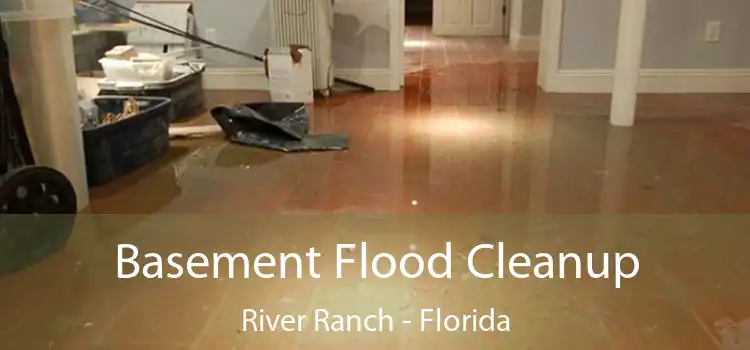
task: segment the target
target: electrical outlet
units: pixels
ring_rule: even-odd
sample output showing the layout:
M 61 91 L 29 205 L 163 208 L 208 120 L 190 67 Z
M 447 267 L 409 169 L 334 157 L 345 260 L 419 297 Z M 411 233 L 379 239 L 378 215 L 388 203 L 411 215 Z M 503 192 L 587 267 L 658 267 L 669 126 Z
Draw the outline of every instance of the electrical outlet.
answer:
M 210 42 L 216 43 L 217 41 L 217 32 L 215 28 L 206 28 L 205 32 L 204 39 Z
M 720 40 L 721 28 L 721 21 L 708 21 L 706 24 L 704 39 L 705 42 L 717 42 Z

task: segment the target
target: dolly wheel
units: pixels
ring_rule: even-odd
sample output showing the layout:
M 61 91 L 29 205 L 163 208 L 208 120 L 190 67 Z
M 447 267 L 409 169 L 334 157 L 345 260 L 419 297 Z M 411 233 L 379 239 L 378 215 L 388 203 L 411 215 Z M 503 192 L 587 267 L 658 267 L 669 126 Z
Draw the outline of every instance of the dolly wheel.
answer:
M 77 214 L 77 200 L 75 191 L 72 185 L 65 175 L 52 168 L 37 166 L 27 166 L 12 170 L 5 174 L 0 181 L 0 213 L 15 214 Z
M 34 264 L 61 250 L 67 242 L 73 231 L 77 209 L 77 203 L 75 191 L 69 180 L 59 171 L 47 167 L 27 166 L 12 170 L 0 178 L 0 277 Z

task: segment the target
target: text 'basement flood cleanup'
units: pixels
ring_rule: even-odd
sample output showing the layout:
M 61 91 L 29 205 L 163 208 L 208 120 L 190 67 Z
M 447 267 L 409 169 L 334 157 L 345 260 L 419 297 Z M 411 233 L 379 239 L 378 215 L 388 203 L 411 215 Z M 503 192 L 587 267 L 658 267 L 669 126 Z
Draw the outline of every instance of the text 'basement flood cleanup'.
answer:
M 277 254 L 261 253 L 251 257 L 243 253 L 189 253 L 172 253 L 165 256 L 155 253 L 141 254 L 135 245 L 121 243 L 118 247 L 118 278 L 127 279 L 140 276 L 151 279 L 175 279 L 184 277 L 200 279 L 227 277 L 232 278 L 259 278 L 263 279 L 280 278 L 322 278 L 316 269 L 316 263 L 323 255 L 311 246 L 306 253 L 289 252 Z M 496 244 L 481 244 L 472 248 L 464 260 L 469 273 L 479 279 L 503 278 L 508 277 L 520 279 L 555 279 L 570 278 L 615 279 L 615 288 L 621 288 L 622 280 L 634 278 L 639 271 L 639 260 L 634 253 L 588 253 L 584 255 L 573 253 L 506 253 L 503 241 Z M 417 278 L 426 274 L 435 279 L 452 279 L 453 254 L 451 242 L 446 242 L 444 250 L 425 257 L 415 252 L 404 254 L 399 258 L 389 253 L 368 254 L 367 242 L 356 244 L 337 244 L 335 257 L 336 269 L 336 278 L 390 278 L 397 274 L 407 278 Z M 477 263 L 480 256 L 487 257 L 488 252 L 496 263 L 496 268 L 479 268 Z M 360 264 L 359 275 L 352 276 L 343 274 L 343 267 L 349 264 Z M 241 269 L 239 276 L 234 269 Z

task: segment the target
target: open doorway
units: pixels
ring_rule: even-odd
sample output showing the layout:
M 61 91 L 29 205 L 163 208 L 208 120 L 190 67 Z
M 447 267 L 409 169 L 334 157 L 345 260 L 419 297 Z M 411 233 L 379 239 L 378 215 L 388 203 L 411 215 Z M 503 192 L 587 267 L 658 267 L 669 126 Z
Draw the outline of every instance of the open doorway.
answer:
M 498 46 L 502 45 L 509 33 L 510 7 L 511 0 L 389 0 L 390 14 L 391 33 L 390 38 L 391 83 L 394 88 L 404 85 L 404 74 L 420 67 L 424 51 L 436 50 L 445 54 L 444 47 L 448 41 L 468 40 L 472 37 L 495 37 L 498 41 Z M 428 36 L 440 45 L 434 45 L 428 40 Z
M 405 0 L 405 26 L 431 26 L 433 19 L 433 0 Z
M 441 36 L 508 36 L 509 30 L 511 0 L 466 0 L 462 1 L 450 0 L 396 0 L 396 3 L 400 4 L 399 9 L 401 20 L 400 26 L 429 26 L 433 34 Z

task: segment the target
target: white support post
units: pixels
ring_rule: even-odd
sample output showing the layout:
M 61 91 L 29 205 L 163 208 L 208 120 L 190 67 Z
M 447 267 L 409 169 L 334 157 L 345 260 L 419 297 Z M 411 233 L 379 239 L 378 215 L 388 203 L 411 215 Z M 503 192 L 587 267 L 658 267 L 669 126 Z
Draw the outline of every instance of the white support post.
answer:
M 634 124 L 642 55 L 642 51 L 645 29 L 647 6 L 647 0 L 622 0 L 615 67 L 613 79 L 614 84 L 611 104 L 610 123 L 615 126 L 629 127 Z
M 75 67 L 75 57 L 73 43 L 74 8 L 72 2 L 65 0 L 27 0 L 20 2 L 0 1 L 0 16 L 3 20 L 3 28 L 8 51 L 15 75 L 13 82 L 36 165 L 51 167 L 63 173 L 69 180 L 76 191 L 79 211 L 85 210 L 89 203 L 89 190 L 87 181 Z
M 600 201 L 600 213 L 614 214 L 622 211 L 627 182 L 628 156 L 631 148 L 632 140 L 632 129 L 626 128 L 611 128 L 608 133 L 606 144 L 605 157 L 603 169 L 603 174 L 602 189 Z

